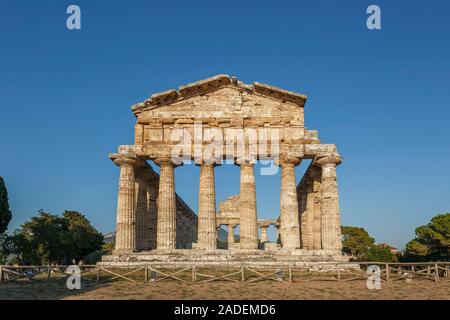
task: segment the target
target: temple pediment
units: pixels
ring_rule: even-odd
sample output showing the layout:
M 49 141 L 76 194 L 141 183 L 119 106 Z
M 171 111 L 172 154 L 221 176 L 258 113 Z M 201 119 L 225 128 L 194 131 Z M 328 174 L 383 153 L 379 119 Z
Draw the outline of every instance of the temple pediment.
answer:
M 261 123 L 282 124 L 286 123 L 303 126 L 304 122 L 303 110 L 307 97 L 301 94 L 256 82 L 250 85 L 245 84 L 227 75 L 218 75 L 213 77 L 190 84 L 182 86 L 177 90 L 173 89 L 154 94 L 147 100 L 132 107 L 132 111 L 138 119 L 139 124 L 153 123 L 157 122 L 166 123 L 187 123 L 191 121 L 202 120 L 209 122 L 213 119 L 218 121 L 232 119 L 236 122 L 245 119 L 259 119 Z

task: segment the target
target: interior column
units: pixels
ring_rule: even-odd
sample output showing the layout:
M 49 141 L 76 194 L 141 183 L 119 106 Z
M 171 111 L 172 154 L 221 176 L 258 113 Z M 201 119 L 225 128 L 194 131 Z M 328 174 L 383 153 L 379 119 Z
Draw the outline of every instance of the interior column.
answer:
M 136 181 L 135 185 L 136 201 L 136 209 L 135 207 L 136 215 L 136 250 L 143 250 L 148 249 L 148 241 L 145 240 L 149 238 L 148 237 L 149 227 L 147 203 L 147 186 L 145 181 L 140 176 Z
M 253 163 L 244 163 L 240 165 L 240 249 L 258 249 L 258 234 L 256 202 L 256 192 Z
M 199 199 L 198 224 L 198 249 L 217 249 L 216 220 L 216 208 L 215 185 L 214 164 L 200 164 L 200 176 Z

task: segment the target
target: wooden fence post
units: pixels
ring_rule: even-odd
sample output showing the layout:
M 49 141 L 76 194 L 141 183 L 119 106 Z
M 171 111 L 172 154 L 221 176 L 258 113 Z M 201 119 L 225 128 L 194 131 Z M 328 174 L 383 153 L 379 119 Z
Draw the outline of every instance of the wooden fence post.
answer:
M 3 269 L 1 265 L 0 268 L 0 282 L 3 282 L 4 278 L 3 280 Z
M 292 282 L 292 267 L 290 263 L 289 266 L 288 270 L 289 274 L 289 282 Z
M 341 271 L 339 265 L 337 265 L 338 278 L 338 282 L 342 281 L 341 280 Z
M 241 281 L 244 282 L 245 280 L 245 275 L 244 266 L 241 266 Z
M 390 268 L 388 263 L 386 263 L 385 266 L 386 277 L 386 281 L 389 282 L 390 280 L 389 273 L 390 275 Z
M 100 267 L 97 266 L 96 271 L 96 282 L 98 283 L 99 282 L 100 274 Z
M 51 268 L 49 265 L 47 268 L 47 278 L 50 279 L 51 277 Z
M 439 270 L 437 262 L 435 265 L 435 283 L 438 283 L 439 281 Z
M 148 282 L 148 268 L 146 265 L 144 268 L 144 282 Z
M 192 283 L 195 283 L 196 281 L 196 267 L 194 266 L 192 266 Z

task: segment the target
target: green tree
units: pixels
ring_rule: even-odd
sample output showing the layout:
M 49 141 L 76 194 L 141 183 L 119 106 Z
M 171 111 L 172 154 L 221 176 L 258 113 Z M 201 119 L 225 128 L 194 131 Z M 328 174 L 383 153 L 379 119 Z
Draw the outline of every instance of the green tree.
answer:
M 375 239 L 369 235 L 369 234 L 364 228 L 351 226 L 342 226 L 341 231 L 342 234 L 343 252 L 351 256 L 351 260 L 356 261 L 374 261 L 389 262 L 394 261 L 398 258 L 392 253 L 392 247 L 385 244 L 375 244 Z
M 65 211 L 62 217 L 48 213 L 40 210 L 37 215 L 22 225 L 20 229 L 16 231 L 12 237 L 13 247 L 13 252 L 17 254 L 22 264 L 54 264 L 52 263 L 65 264 L 70 263 L 74 258 L 77 262 L 90 253 L 101 248 L 103 241 L 103 236 L 91 226 L 89 222 L 82 214 L 72 211 Z
M 107 243 L 106 243 L 102 245 L 102 253 L 106 255 L 111 255 L 113 250 L 114 250 L 115 246 L 115 244 L 111 242 Z
M 7 189 L 3 178 L 0 176 L 0 264 L 4 264 L 6 259 L 9 254 L 8 247 L 9 249 L 10 239 L 6 232 L 7 228 L 12 216 L 9 206 L 9 203 Z
M 9 206 L 7 189 L 3 178 L 0 175 L 0 234 L 4 233 L 7 229 L 7 227 L 12 217 L 12 215 Z
M 347 226 L 342 226 L 341 231 L 343 240 L 343 252 L 351 256 L 353 260 L 358 260 L 360 261 L 366 258 L 368 250 L 373 246 L 375 241 L 368 233 L 365 229 L 359 227 Z
M 450 261 L 450 213 L 446 213 L 434 216 L 428 224 L 423 226 L 419 226 L 415 231 L 416 238 L 406 244 L 405 252 L 403 260 L 408 261 Z
M 70 235 L 70 250 L 69 256 L 77 261 L 82 260 L 86 256 L 97 250 L 100 250 L 103 244 L 103 235 L 96 230 L 90 223 L 83 214 L 76 211 L 64 211 L 63 216 L 68 222 L 68 227 Z
M 392 251 L 392 247 L 381 244 L 373 244 L 368 250 L 366 256 L 366 261 L 388 262 L 391 262 L 396 260 L 396 256 L 395 255 Z
M 31 220 L 24 223 L 18 231 L 13 235 L 13 240 L 15 248 L 15 253 L 19 256 L 21 261 L 26 264 L 39 264 L 62 263 L 67 261 L 70 242 L 70 238 L 68 224 L 67 220 L 58 216 L 40 210 L 37 216 L 31 218 Z

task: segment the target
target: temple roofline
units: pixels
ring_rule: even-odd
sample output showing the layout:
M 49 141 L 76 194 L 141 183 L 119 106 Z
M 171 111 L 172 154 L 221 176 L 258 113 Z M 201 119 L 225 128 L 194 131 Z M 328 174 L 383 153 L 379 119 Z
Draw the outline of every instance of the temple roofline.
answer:
M 172 104 L 181 100 L 196 96 L 228 86 L 234 87 L 257 94 L 273 98 L 282 101 L 287 101 L 298 105 L 303 108 L 307 99 L 306 95 L 283 89 L 273 86 L 257 82 L 250 85 L 245 84 L 234 77 L 224 74 L 220 74 L 209 78 L 185 85 L 180 86 L 178 90 L 172 89 L 152 94 L 151 97 L 143 102 L 133 105 L 131 109 L 135 116 L 145 110 Z

